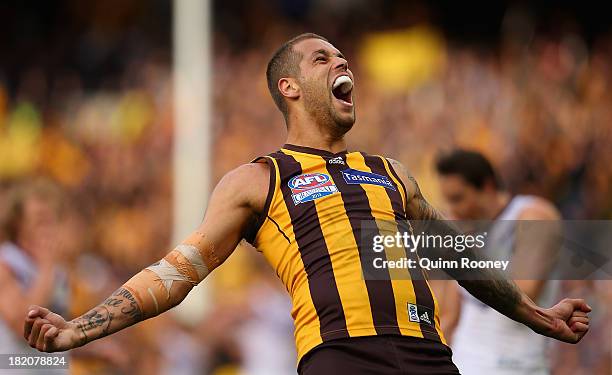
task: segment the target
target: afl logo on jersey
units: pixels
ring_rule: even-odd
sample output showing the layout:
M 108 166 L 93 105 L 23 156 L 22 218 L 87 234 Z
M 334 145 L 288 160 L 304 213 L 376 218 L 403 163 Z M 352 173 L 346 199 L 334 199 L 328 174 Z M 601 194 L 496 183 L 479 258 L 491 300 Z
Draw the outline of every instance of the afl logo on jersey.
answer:
M 289 180 L 288 185 L 291 190 L 293 200 L 295 205 L 305 202 L 311 201 L 334 193 L 338 191 L 337 187 L 333 183 L 329 175 L 318 173 L 309 173 L 296 176 Z

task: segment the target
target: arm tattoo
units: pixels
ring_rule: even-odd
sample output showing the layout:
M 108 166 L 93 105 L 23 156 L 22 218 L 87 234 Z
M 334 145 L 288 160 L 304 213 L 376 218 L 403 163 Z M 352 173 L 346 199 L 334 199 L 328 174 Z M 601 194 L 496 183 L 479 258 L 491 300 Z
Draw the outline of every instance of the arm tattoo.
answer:
M 415 199 L 416 209 L 416 215 L 419 219 L 424 220 L 444 220 L 444 217 L 433 207 L 426 201 L 419 191 Z
M 113 315 L 106 306 L 102 305 L 92 310 L 83 316 L 83 320 L 80 325 L 82 331 L 86 332 L 98 327 L 103 327 L 103 333 L 108 331 L 113 318 Z
M 73 320 L 83 335 L 83 344 L 108 335 L 142 320 L 143 316 L 141 311 L 133 295 L 126 289 L 122 287 L 117 290 L 101 304 L 95 307 L 80 317 Z
M 458 283 L 477 299 L 503 314 L 513 319 L 517 320 L 516 312 L 518 307 L 522 300 L 522 291 L 518 288 L 513 280 L 509 279 L 500 271 L 493 268 L 477 268 L 468 270 L 456 269 L 449 269 L 448 272 L 450 276 L 456 279 Z M 446 234 L 450 234 L 454 236 L 461 235 L 461 231 L 452 223 L 444 219 L 443 215 L 433 208 L 425 199 L 421 197 L 422 217 L 426 220 L 436 220 L 437 227 L 442 223 L 442 232 Z M 434 251 L 435 255 L 441 258 L 450 259 L 460 262 L 462 258 L 468 258 L 473 261 L 487 260 L 482 255 L 468 248 L 462 252 L 458 252 L 453 250 L 443 249 L 439 251 Z M 464 272 L 470 272 L 469 278 L 465 276 Z
M 522 293 L 513 280 L 509 279 L 500 271 L 493 268 L 478 268 L 466 270 L 462 269 L 450 268 L 446 272 L 471 294 L 476 298 L 501 313 L 515 320 L 519 319 L 516 315 L 517 309 L 522 300 Z M 440 232 L 444 235 L 450 234 L 456 236 L 462 233 L 453 223 L 448 221 L 423 198 L 419 200 L 421 209 L 422 219 L 435 221 L 435 233 Z M 434 249 L 428 256 L 448 260 L 454 260 L 460 264 L 462 258 L 468 258 L 473 261 L 487 260 L 484 256 L 468 248 L 461 252 L 447 249 Z M 469 275 L 464 274 L 469 271 Z
M 108 306 L 112 306 L 116 307 L 121 306 L 120 313 L 126 315 L 129 317 L 138 321 L 142 320 L 142 313 L 135 299 L 131 293 L 125 288 L 121 287 L 110 296 L 103 304 Z M 126 300 L 129 304 L 125 305 Z

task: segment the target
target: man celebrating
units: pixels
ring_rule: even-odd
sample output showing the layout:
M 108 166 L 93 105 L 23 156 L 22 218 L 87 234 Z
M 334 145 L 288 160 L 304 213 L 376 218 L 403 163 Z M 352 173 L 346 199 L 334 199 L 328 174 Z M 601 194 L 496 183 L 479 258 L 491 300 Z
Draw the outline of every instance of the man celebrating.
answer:
M 335 374 L 341 371 L 353 374 L 445 374 L 458 373 L 439 326 L 437 302 L 419 270 L 410 270 L 410 280 L 368 280 L 363 277 L 363 261 L 370 245 L 361 236 L 363 222 L 395 222 L 398 226 L 410 219 L 443 219 L 423 198 L 416 182 L 397 161 L 346 150 L 345 136 L 355 123 L 355 106 L 352 93 L 354 78 L 343 55 L 323 37 L 313 34 L 302 34 L 285 43 L 272 57 L 267 68 L 268 85 L 273 98 L 283 115 L 288 129 L 287 143 L 278 151 L 237 168 L 223 177 L 213 192 L 203 221 L 199 228 L 162 259 L 134 276 L 105 301 L 84 315 L 69 322 L 42 307 L 32 306 L 27 313 L 24 336 L 32 346 L 47 352 L 62 351 L 77 347 L 164 312 L 181 302 L 193 287 L 226 260 L 243 238 L 252 242 L 264 255 L 286 287 L 292 298 L 299 374 Z M 539 333 L 571 343 L 577 343 L 587 331 L 589 306 L 581 299 L 566 299 L 549 309 L 538 307 L 513 283 L 491 270 L 482 270 L 480 280 L 460 281 L 463 287 L 482 302 Z M 446 256 L 456 256 L 455 251 L 448 251 Z M 424 315 L 429 319 L 417 319 L 415 315 Z

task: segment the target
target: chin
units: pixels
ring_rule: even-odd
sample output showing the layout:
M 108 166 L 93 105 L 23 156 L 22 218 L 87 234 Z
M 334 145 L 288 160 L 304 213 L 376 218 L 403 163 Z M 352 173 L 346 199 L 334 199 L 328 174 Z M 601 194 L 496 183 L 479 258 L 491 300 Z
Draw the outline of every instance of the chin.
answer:
M 351 129 L 354 126 L 355 120 L 354 118 L 349 118 L 351 119 L 346 119 L 338 122 L 338 125 L 342 127 L 347 129 Z
M 355 121 L 355 116 L 354 112 L 349 113 L 338 114 L 334 117 L 336 117 L 336 121 L 340 126 L 350 128 L 354 125 Z
M 345 133 L 350 130 L 353 126 L 355 122 L 355 118 L 354 114 L 347 114 L 337 115 L 333 116 L 335 126 L 339 129 L 344 133 Z

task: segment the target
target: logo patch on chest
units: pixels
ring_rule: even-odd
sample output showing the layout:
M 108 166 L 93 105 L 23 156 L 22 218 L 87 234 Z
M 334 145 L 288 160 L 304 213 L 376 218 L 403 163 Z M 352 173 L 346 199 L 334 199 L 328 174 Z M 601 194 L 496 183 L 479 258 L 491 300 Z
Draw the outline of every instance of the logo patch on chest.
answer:
M 309 173 L 296 176 L 289 180 L 288 185 L 291 190 L 293 200 L 295 205 L 305 202 L 307 202 L 330 195 L 338 191 L 337 187 L 332 181 L 329 175 L 320 173 Z
M 341 156 L 334 158 L 328 160 L 328 163 L 331 164 L 336 164 L 345 165 L 345 163 Z
M 381 175 L 373 173 L 362 171 L 356 170 L 351 168 L 341 171 L 341 172 L 344 179 L 347 184 L 369 184 L 381 186 L 395 191 L 396 189 L 394 185 L 388 177 Z

